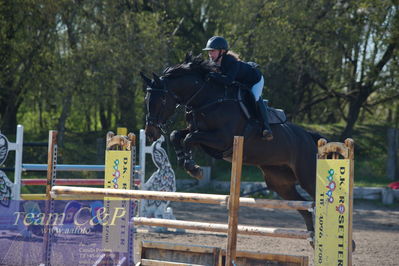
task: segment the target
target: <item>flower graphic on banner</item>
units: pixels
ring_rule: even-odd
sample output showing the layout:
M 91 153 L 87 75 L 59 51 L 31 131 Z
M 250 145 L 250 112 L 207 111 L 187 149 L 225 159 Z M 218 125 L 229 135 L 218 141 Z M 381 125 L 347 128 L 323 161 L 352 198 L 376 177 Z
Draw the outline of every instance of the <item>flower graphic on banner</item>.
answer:
M 328 197 L 328 201 L 329 203 L 333 203 L 334 201 L 333 193 L 336 188 L 336 184 L 333 177 L 334 175 L 334 171 L 333 169 L 329 169 L 328 172 L 327 180 L 329 181 L 329 184 L 325 187 L 329 189 L 328 190 L 326 193 L 326 194 Z
M 114 172 L 112 175 L 114 176 L 114 179 L 112 181 L 114 184 L 114 188 L 117 189 L 118 189 L 118 179 L 120 176 L 120 171 L 118 169 L 119 164 L 119 160 L 115 160 L 114 162 L 114 166 L 113 167 L 115 171 Z
M 341 205 L 336 206 L 336 210 L 341 214 L 343 214 L 345 212 L 345 208 L 344 204 L 339 204 Z

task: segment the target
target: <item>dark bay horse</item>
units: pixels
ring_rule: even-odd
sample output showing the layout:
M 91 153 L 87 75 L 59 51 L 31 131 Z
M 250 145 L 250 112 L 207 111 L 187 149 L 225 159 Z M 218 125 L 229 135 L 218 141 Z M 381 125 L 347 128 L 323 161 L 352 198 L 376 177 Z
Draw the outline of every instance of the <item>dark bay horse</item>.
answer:
M 193 162 L 192 151 L 194 146 L 199 146 L 212 156 L 230 161 L 232 154 L 231 150 L 234 136 L 245 136 L 243 164 L 258 166 L 262 171 L 268 188 L 278 193 L 285 200 L 305 200 L 297 191 L 295 187 L 297 183 L 315 199 L 315 190 L 316 160 L 317 149 L 316 142 L 321 136 L 316 133 L 309 132 L 300 127 L 290 123 L 276 124 L 271 125 L 274 137 L 273 141 L 266 141 L 261 139 L 260 123 L 254 122 L 245 115 L 240 105 L 241 101 L 238 92 L 239 88 L 234 86 L 230 88 L 225 87 L 212 82 L 207 79 L 207 73 L 215 70 L 213 65 L 209 61 L 196 57 L 186 56 L 186 62 L 166 69 L 160 79 L 156 74 L 152 80 L 141 74 L 148 87 L 146 97 L 147 114 L 145 131 L 148 138 L 154 140 L 160 137 L 162 128 L 168 121 L 174 112 L 177 105 L 182 105 L 186 107 L 186 120 L 189 126 L 185 129 L 172 131 L 171 140 L 176 150 L 179 161 L 190 175 L 199 178 L 202 174 L 201 168 Z M 314 231 L 312 215 L 309 211 L 299 211 L 304 218 L 308 231 Z

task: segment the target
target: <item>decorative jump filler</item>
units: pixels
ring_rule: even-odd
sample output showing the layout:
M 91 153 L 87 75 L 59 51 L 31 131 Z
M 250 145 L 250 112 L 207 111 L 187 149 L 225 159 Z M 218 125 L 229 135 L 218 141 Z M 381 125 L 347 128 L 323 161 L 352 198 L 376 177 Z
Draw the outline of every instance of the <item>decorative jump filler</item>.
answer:
M 157 169 L 145 183 L 141 186 L 141 190 L 154 191 L 159 191 L 176 192 L 176 185 L 175 174 L 172 168 L 166 151 L 161 146 L 164 141 L 163 135 L 161 138 L 154 142 L 151 146 L 151 153 L 153 162 Z M 160 200 L 141 200 L 140 207 L 140 217 L 155 218 L 171 219 L 175 220 L 172 209 L 171 207 L 168 207 L 170 201 Z M 161 227 L 157 229 L 159 230 L 168 229 L 165 227 Z

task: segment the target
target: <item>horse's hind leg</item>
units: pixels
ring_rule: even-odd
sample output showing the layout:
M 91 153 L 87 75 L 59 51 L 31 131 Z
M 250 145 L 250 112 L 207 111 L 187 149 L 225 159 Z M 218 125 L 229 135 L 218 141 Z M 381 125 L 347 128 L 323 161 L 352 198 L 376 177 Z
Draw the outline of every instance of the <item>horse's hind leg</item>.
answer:
M 296 176 L 290 168 L 283 166 L 261 166 L 260 168 L 262 169 L 266 183 L 269 189 L 278 193 L 283 199 L 288 200 L 296 200 L 303 201 L 307 200 L 300 195 L 296 189 L 296 185 L 297 181 Z M 302 216 L 305 221 L 306 226 L 308 231 L 314 231 L 313 218 L 311 212 L 303 210 L 297 210 Z

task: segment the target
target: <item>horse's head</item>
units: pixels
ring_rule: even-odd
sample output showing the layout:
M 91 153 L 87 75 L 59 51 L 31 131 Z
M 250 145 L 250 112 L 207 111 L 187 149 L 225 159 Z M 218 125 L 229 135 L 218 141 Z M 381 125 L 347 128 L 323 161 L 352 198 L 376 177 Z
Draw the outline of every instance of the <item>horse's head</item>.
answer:
M 205 84 L 204 78 L 209 72 L 214 70 L 214 66 L 211 62 L 204 60 L 199 56 L 194 57 L 188 53 L 184 62 L 175 66 L 166 68 L 161 78 L 154 74 L 152 79 L 148 78 L 142 72 L 141 75 L 147 87 L 146 102 L 147 112 L 145 129 L 147 137 L 151 140 L 157 140 L 160 136 L 164 126 L 173 113 L 177 104 L 190 107 L 194 103 L 194 99 L 198 100 L 197 91 L 204 89 Z
M 140 73 L 146 85 L 147 85 L 145 101 L 147 110 L 145 131 L 147 136 L 150 140 L 157 140 L 161 135 L 161 131 L 165 131 L 163 129 L 167 122 L 174 112 L 177 103 L 177 99 L 173 92 L 167 88 L 163 79 L 154 74 L 152 80 L 147 77 L 142 73 Z

